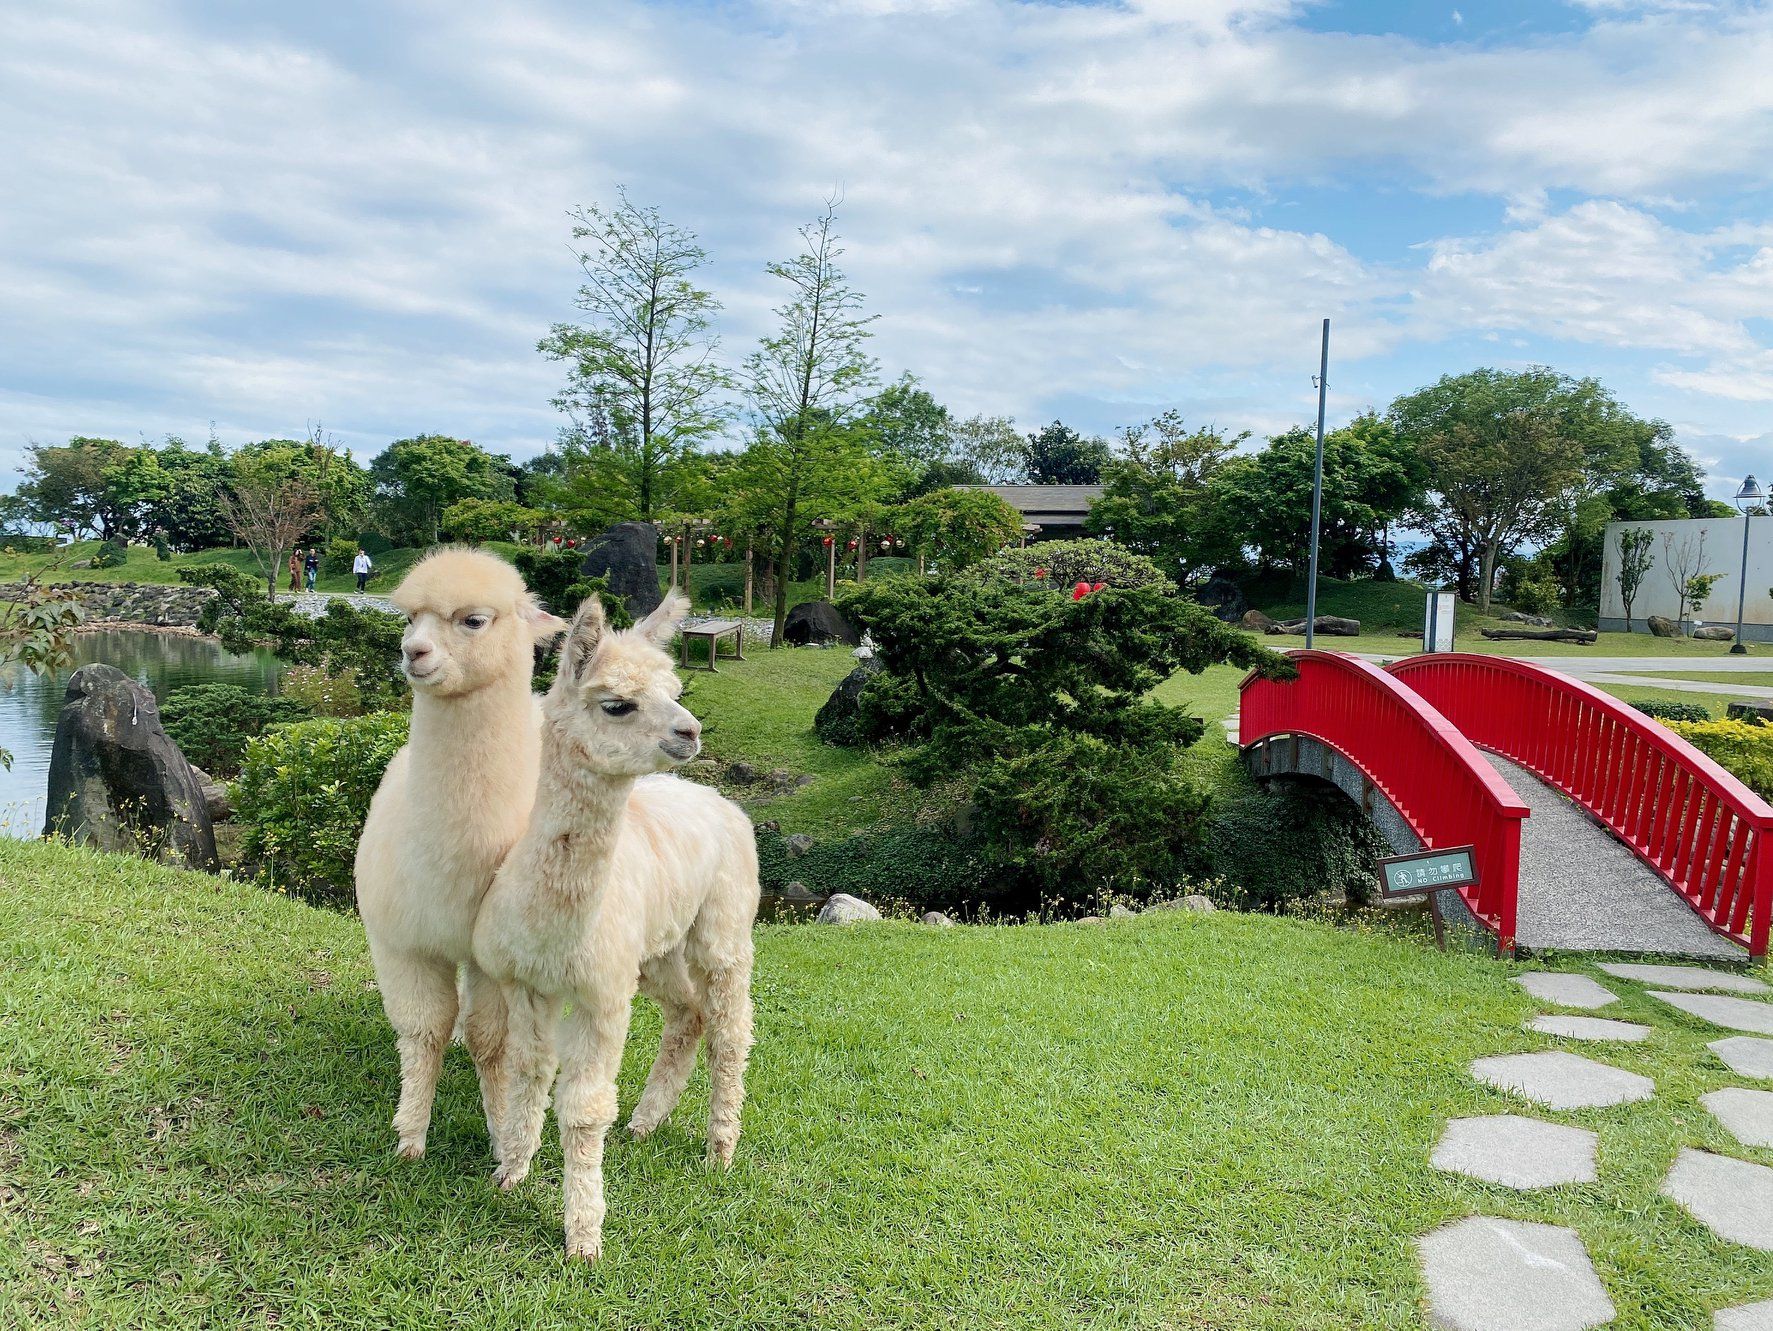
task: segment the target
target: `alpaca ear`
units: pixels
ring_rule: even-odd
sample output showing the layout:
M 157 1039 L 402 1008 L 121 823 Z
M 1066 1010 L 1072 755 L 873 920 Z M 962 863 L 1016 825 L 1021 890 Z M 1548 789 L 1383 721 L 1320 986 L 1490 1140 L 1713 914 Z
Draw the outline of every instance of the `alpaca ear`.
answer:
M 546 643 L 569 627 L 566 621 L 550 613 L 532 596 L 526 594 L 519 601 L 518 614 L 531 633 L 532 639 L 536 644 Z
M 637 632 L 660 647 L 668 646 L 675 637 L 690 608 L 690 602 L 680 591 L 673 589 L 665 597 L 658 606 L 635 626 Z
M 582 602 L 572 622 L 562 652 L 562 667 L 575 683 L 582 681 L 591 660 L 605 632 L 606 617 L 599 599 L 594 593 Z

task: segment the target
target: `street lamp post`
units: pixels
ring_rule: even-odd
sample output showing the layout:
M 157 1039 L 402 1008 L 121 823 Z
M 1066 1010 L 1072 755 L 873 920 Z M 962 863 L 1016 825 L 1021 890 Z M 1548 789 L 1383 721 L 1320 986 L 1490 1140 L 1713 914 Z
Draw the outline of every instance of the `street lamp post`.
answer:
M 1734 640 L 1730 649 L 1730 654 L 1746 654 L 1746 647 L 1743 641 L 1743 635 L 1749 544 L 1749 533 L 1751 521 L 1750 510 L 1764 502 L 1766 494 L 1751 473 L 1746 476 L 1733 500 L 1742 512 L 1744 521 L 1737 619 Z
M 1322 323 L 1322 339 L 1319 375 L 1317 379 L 1318 401 L 1309 547 L 1309 566 L 1305 631 L 1305 644 L 1308 649 L 1314 647 L 1319 556 L 1319 530 L 1321 518 L 1324 448 L 1324 436 L 1330 320 L 1326 317 Z

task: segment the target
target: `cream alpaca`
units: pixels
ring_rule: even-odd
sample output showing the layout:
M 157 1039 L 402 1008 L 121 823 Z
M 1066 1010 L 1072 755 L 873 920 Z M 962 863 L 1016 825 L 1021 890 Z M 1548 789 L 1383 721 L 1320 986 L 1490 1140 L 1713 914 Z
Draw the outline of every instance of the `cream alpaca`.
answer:
M 736 806 L 705 786 L 657 773 L 696 756 L 700 725 L 677 701 L 681 687 L 665 650 L 687 605 L 675 594 L 631 631 L 608 632 L 596 597 L 584 602 L 566 642 L 556 682 L 545 700 L 540 785 L 529 826 L 500 870 L 475 925 L 474 955 L 486 973 L 506 983 L 511 1012 L 512 1086 L 498 1183 L 507 1189 L 523 1179 L 540 1139 L 559 1026 L 560 1072 L 556 1101 L 565 1161 L 565 1230 L 568 1255 L 595 1260 L 601 1249 L 603 1141 L 618 1112 L 616 1083 L 636 988 L 658 1001 L 663 1013 L 662 1044 L 628 1127 L 638 1138 L 671 1114 L 695 1065 L 698 1037 L 706 1036 L 712 1090 L 706 1149 L 711 1162 L 729 1165 L 739 1137 L 744 1071 L 752 1036 L 752 927 L 760 895 L 755 845 L 749 820 Z M 567 997 L 573 1011 L 559 1021 Z
M 415 565 L 391 598 L 410 620 L 402 641 L 404 670 L 414 692 L 409 742 L 391 762 L 370 808 L 355 860 L 356 889 L 383 1004 L 398 1037 L 402 1092 L 393 1122 L 400 1155 L 413 1160 L 423 1155 L 436 1083 L 460 1007 L 464 1038 L 479 1074 L 495 1157 L 502 1158 L 497 1130 L 504 1093 L 507 1014 L 501 991 L 471 963 L 473 920 L 495 871 L 528 820 L 539 762 L 539 722 L 532 687 L 533 645 L 566 627 L 536 604 L 513 567 L 486 553 L 444 549 Z

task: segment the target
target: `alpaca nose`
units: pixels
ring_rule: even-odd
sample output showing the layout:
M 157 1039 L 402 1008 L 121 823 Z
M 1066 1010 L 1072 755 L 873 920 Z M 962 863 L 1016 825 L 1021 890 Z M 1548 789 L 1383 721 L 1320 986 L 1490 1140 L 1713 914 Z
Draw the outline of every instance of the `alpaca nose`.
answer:
M 433 649 L 431 644 L 421 641 L 403 644 L 404 653 L 408 664 L 413 665 L 418 664 L 431 654 Z
M 677 724 L 673 730 L 673 736 L 687 743 L 693 743 L 698 740 L 701 728 L 699 722 L 692 720 Z

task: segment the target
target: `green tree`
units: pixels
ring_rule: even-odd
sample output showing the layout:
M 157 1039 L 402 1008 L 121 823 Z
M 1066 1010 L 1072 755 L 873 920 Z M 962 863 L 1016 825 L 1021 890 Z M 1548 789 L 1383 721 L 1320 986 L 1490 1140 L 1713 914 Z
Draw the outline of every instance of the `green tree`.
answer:
M 694 234 L 664 221 L 657 208 L 637 206 L 620 190 L 615 208 L 584 207 L 575 211 L 573 235 L 584 280 L 576 299 L 585 323 L 555 325 L 538 350 L 568 365 L 568 384 L 554 402 L 579 420 L 594 411 L 613 425 L 599 479 L 619 484 L 636 517 L 649 520 L 667 499 L 673 466 L 721 429 L 726 416 L 718 401 L 732 381 L 714 358 L 717 341 L 710 329 L 721 304 L 691 278 L 708 260 Z
M 440 539 L 443 513 L 451 505 L 465 499 L 510 500 L 516 490 L 505 460 L 469 442 L 439 435 L 425 435 L 395 441 L 372 461 L 369 471 L 377 517 L 389 538 L 399 545 L 433 545 Z
M 1618 543 L 1619 566 L 1616 575 L 1622 601 L 1627 632 L 1632 632 L 1632 615 L 1633 605 L 1644 578 L 1652 566 L 1653 558 L 1651 550 L 1654 534 L 1647 528 L 1621 528 Z
M 250 472 L 266 483 L 298 482 L 314 498 L 310 528 L 301 534 L 301 539 L 323 541 L 342 535 L 358 536 L 370 499 L 370 475 L 343 450 L 317 429 L 306 440 L 272 438 L 245 445 L 233 455 L 237 475 Z
M 858 400 L 873 383 L 878 368 L 865 349 L 873 316 L 863 315 L 863 296 L 850 287 L 837 263 L 842 254 L 835 228 L 835 203 L 832 199 L 817 220 L 799 232 L 806 248 L 792 260 L 770 264 L 767 272 L 789 285 L 788 299 L 775 311 L 780 325 L 745 361 L 745 384 L 759 426 L 745 455 L 741 476 L 748 529 L 767 531 L 773 546 L 775 578 L 773 647 L 783 641 L 789 583 L 800 542 L 810 518 L 880 501 L 884 477 L 854 420 Z
M 1057 420 L 1042 429 L 1027 435 L 1024 450 L 1024 481 L 1033 484 L 1090 485 L 1099 483 L 1103 471 L 1113 458 L 1107 441 L 1094 437 L 1087 437 Z
M 859 426 L 869 434 L 877 450 L 902 459 L 919 476 L 932 467 L 952 460 L 956 444 L 955 423 L 947 408 L 907 373 L 868 400 L 858 419 Z
M 495 540 L 509 540 L 533 534 L 546 520 L 544 514 L 509 500 L 466 499 L 456 502 L 444 511 L 442 523 L 444 533 L 453 539 L 476 543 Z
M 891 522 L 916 553 L 938 561 L 944 572 L 965 568 L 1019 540 L 1022 526 L 1021 514 L 991 491 L 943 489 L 928 492 L 904 504 L 894 515 Z
M 974 483 L 1007 484 L 1027 481 L 1026 438 L 1018 432 L 1011 418 L 976 415 L 954 424 L 954 463 L 971 468 L 978 475 Z
M 1525 541 L 1554 539 L 1565 526 L 1588 473 L 1619 464 L 1631 434 L 1641 426 L 1593 379 L 1574 380 L 1542 365 L 1518 371 L 1483 368 L 1447 377 L 1394 401 L 1387 415 L 1401 436 L 1419 450 L 1427 479 L 1425 496 L 1413 519 L 1455 558 L 1460 593 L 1488 610 L 1499 560 Z
M 178 437 L 168 436 L 161 447 L 138 449 L 125 465 L 140 498 L 140 526 L 148 532 L 163 532 L 172 545 L 184 550 L 207 549 L 227 543 L 230 537 L 221 500 L 235 474 L 233 462 L 213 437 L 204 448 L 194 448 Z
M 133 450 L 117 440 L 76 436 L 63 445 L 29 444 L 19 495 L 26 500 L 32 519 L 68 529 L 77 537 L 96 534 L 102 540 L 129 537 L 137 527 L 137 497 L 127 485 L 116 484 Z
M 1212 426 L 1189 429 L 1180 414 L 1172 409 L 1145 423 L 1122 430 L 1122 452 L 1103 470 L 1104 495 L 1090 506 L 1085 529 L 1096 534 L 1112 533 L 1117 542 L 1146 555 L 1185 585 L 1199 570 L 1221 560 L 1223 543 L 1213 541 L 1214 525 L 1210 520 L 1210 481 L 1249 433 L 1231 435 Z
M 1262 567 L 1304 568 L 1310 544 L 1310 523 L 1316 446 L 1314 431 L 1299 427 L 1275 436 L 1258 452 L 1225 459 L 1209 473 L 1201 539 L 1217 559 L 1240 547 L 1251 547 Z M 1419 493 L 1420 464 L 1415 451 L 1381 419 L 1368 413 L 1325 436 L 1320 547 L 1321 568 L 1332 576 L 1346 577 L 1373 567 L 1382 555 L 1383 533 Z

